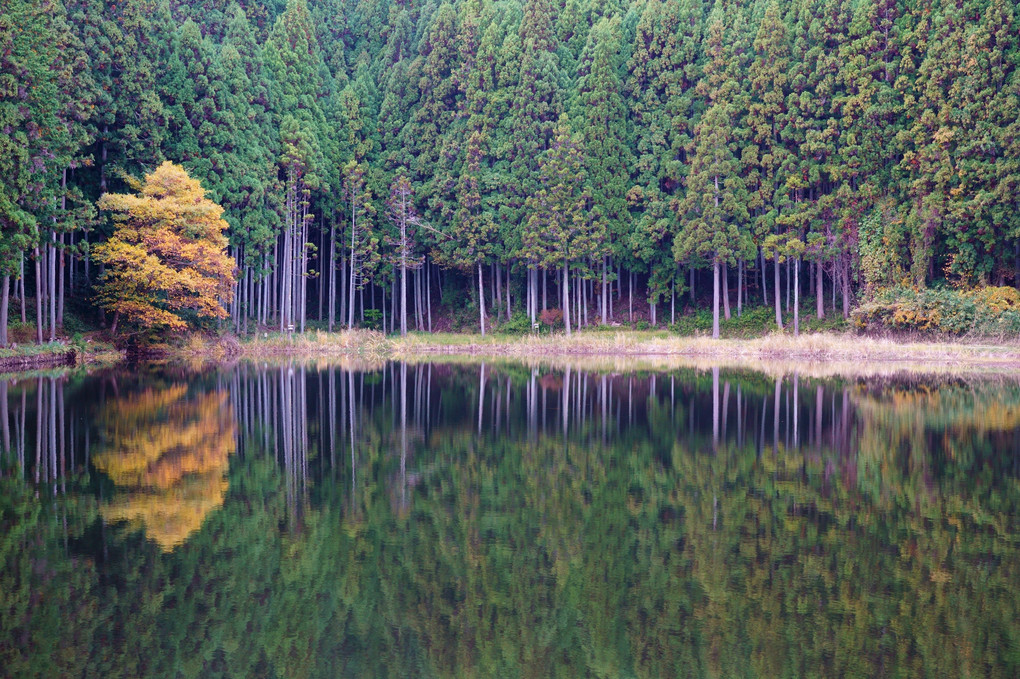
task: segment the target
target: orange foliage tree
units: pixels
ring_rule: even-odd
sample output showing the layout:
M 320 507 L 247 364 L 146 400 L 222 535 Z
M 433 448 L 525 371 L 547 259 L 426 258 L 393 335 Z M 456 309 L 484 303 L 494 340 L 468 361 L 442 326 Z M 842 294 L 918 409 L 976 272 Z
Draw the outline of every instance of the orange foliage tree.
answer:
M 227 318 L 227 313 L 221 302 L 230 294 L 234 283 L 234 262 L 225 252 L 227 241 L 224 232 L 228 225 L 222 218 L 223 208 L 207 198 L 199 181 L 190 177 L 183 167 L 165 162 L 136 186 L 141 195 L 105 194 L 100 198 L 99 208 L 112 212 L 117 226 L 112 238 L 95 248 L 94 258 L 106 267 L 97 295 L 97 302 L 114 316 L 112 330 L 115 334 L 120 317 L 142 329 L 184 330 L 188 325 L 181 312 L 192 311 L 202 318 Z

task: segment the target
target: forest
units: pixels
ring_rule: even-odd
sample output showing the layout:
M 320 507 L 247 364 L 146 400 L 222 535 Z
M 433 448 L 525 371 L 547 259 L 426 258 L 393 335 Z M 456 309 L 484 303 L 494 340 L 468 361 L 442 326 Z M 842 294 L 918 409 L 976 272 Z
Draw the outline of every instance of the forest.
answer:
M 1020 284 L 1020 29 L 1013 0 L 451 0 L 0 0 L 0 343 L 8 344 L 8 322 L 32 327 L 37 342 L 58 337 L 69 314 L 107 324 L 121 291 L 111 258 L 122 225 L 109 209 L 167 161 L 182 166 L 223 210 L 223 243 L 231 263 L 207 289 L 222 302 L 222 314 L 177 300 L 179 282 L 151 293 L 161 311 L 135 323 L 171 330 L 170 311 L 198 327 L 220 324 L 238 333 L 371 326 L 388 332 L 458 328 L 529 331 L 539 323 L 575 328 L 623 323 L 672 324 L 683 314 L 711 306 L 715 320 L 761 307 L 780 329 L 798 326 L 804 305 L 814 317 L 847 316 L 895 289 L 919 296 Z M 145 273 L 153 258 L 142 249 L 120 261 Z M 1014 293 L 978 303 L 1020 306 Z

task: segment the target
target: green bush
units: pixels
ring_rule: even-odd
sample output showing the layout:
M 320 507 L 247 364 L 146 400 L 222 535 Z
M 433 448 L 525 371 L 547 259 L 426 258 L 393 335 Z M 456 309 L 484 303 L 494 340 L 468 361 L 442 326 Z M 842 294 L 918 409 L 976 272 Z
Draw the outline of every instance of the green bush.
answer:
M 532 332 L 532 325 L 528 316 L 522 311 L 515 312 L 510 320 L 497 327 L 497 332 L 512 335 L 523 335 Z
M 381 328 L 382 322 L 382 311 L 378 309 L 364 309 L 364 320 L 363 327 L 367 329 L 376 330 Z
M 993 337 L 1001 337 L 1020 334 L 1020 293 L 1009 287 L 988 287 L 971 290 L 959 290 L 948 288 L 915 288 L 907 286 L 896 286 L 882 290 L 852 313 L 854 325 L 861 329 L 880 329 L 906 331 L 958 336 L 966 334 Z

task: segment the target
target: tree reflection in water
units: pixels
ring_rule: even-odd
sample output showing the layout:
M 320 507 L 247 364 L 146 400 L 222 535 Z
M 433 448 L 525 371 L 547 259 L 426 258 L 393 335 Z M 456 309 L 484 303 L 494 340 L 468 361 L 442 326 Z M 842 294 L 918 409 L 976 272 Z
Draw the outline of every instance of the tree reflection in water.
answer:
M 0 591 L 0 672 L 8 676 L 642 676 L 1016 676 L 1020 669 L 1020 525 L 1020 387 L 1017 382 L 906 378 L 835 381 L 722 370 L 619 374 L 498 365 L 389 364 L 373 371 L 291 365 L 190 373 L 167 370 L 79 379 L 38 378 L 1 386 L 4 457 Z

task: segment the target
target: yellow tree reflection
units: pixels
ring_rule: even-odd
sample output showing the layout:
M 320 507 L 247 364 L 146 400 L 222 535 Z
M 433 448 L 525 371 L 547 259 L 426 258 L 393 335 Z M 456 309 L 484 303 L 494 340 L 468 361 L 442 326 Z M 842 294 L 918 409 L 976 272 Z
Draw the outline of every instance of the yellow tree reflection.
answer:
M 165 550 L 171 550 L 200 528 L 206 516 L 222 504 L 228 485 L 226 478 L 230 455 L 235 452 L 235 418 L 226 393 L 188 394 L 184 384 L 158 390 L 152 389 L 109 401 L 98 418 L 106 435 L 107 448 L 94 458 L 95 467 L 110 477 L 121 492 L 100 508 L 107 521 L 124 521 L 144 527 L 147 534 Z

